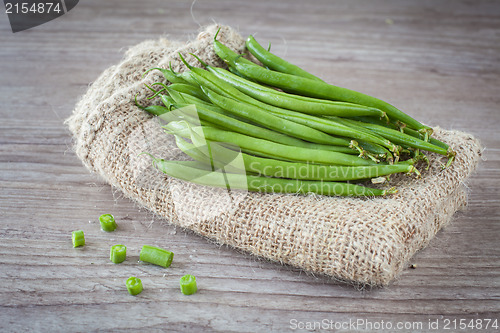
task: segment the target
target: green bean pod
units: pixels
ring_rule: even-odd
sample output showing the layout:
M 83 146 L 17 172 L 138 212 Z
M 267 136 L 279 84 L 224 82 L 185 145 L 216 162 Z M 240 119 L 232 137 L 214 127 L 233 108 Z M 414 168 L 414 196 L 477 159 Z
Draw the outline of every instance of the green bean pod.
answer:
M 399 164 L 387 165 L 359 166 L 355 167 L 349 166 L 343 166 L 325 165 L 277 160 L 273 158 L 263 158 L 236 151 L 231 150 L 218 143 L 207 141 L 206 143 L 210 148 L 197 149 L 195 145 L 191 145 L 180 139 L 181 146 L 177 145 L 180 149 L 198 161 L 204 163 L 228 167 L 235 173 L 249 172 L 261 176 L 307 180 L 341 181 L 367 179 L 398 173 L 415 173 L 419 174 L 418 170 L 412 165 Z M 205 156 L 193 155 L 190 149 L 198 151 Z M 240 156 L 243 163 L 239 160 L 235 167 L 236 156 Z M 210 151 L 210 157 L 205 153 Z
M 354 104 L 307 97 L 285 93 L 245 79 L 222 68 L 207 66 L 207 69 L 219 78 L 230 84 L 245 94 L 262 102 L 281 108 L 314 115 L 331 115 L 343 117 L 368 116 L 384 117 L 386 113 L 377 109 Z
M 266 126 L 275 124 L 267 121 L 270 112 L 283 119 L 301 125 L 306 132 L 285 133 L 309 141 L 319 143 L 337 145 L 341 145 L 339 138 L 333 136 L 342 136 L 373 143 L 387 148 L 392 151 L 396 151 L 396 146 L 387 140 L 379 138 L 367 131 L 359 131 L 340 124 L 310 115 L 284 109 L 264 103 L 245 94 L 224 81 L 218 78 L 214 74 L 198 68 L 191 68 L 192 74 L 196 81 L 199 82 L 201 88 L 213 103 L 225 109 L 249 120 L 257 122 L 262 121 L 266 121 L 262 125 Z M 263 119 L 254 116 L 259 115 L 266 115 Z M 234 100 L 237 100 L 244 103 L 238 103 Z M 242 112 L 246 114 L 242 116 Z M 251 111 L 247 113 L 245 111 Z
M 425 150 L 447 156 L 450 152 L 450 150 L 438 146 L 426 141 L 414 137 L 393 129 L 378 125 L 364 122 L 347 119 L 339 119 L 339 120 L 347 123 L 351 123 L 354 125 L 366 128 L 381 136 L 382 136 L 396 143 L 404 146 L 408 146 L 413 148 Z
M 289 92 L 307 96 L 347 102 L 375 108 L 385 112 L 391 119 L 398 120 L 417 130 L 428 131 L 432 129 L 422 124 L 413 118 L 386 102 L 371 96 L 352 90 L 320 82 L 313 80 L 279 72 L 274 72 L 254 64 L 247 64 L 237 59 L 233 64 L 237 71 L 245 76 L 271 86 L 277 87 Z
M 340 143 L 340 145 L 328 145 L 308 142 L 262 127 L 228 116 L 224 110 L 216 106 L 210 107 L 206 104 L 199 102 L 195 104 L 197 113 L 200 119 L 213 124 L 219 127 L 232 131 L 264 139 L 271 141 L 288 145 L 313 149 L 318 149 L 342 152 L 348 154 L 357 154 L 356 150 L 350 147 L 349 140 L 337 138 L 334 143 Z M 167 88 L 174 100 L 178 101 L 175 108 L 181 108 L 189 106 L 189 104 L 180 104 L 184 98 L 187 101 L 196 101 L 196 98 L 182 93 L 176 93 Z
M 283 134 L 263 127 L 256 126 L 246 122 L 227 116 L 222 112 L 218 112 L 213 109 L 208 108 L 202 104 L 194 104 L 196 107 L 196 112 L 200 118 L 216 124 L 228 129 L 228 130 L 276 142 L 288 145 L 300 145 L 301 140 Z M 180 102 L 179 97 L 183 99 L 184 94 L 181 93 L 177 95 L 169 89 L 167 89 L 176 102 Z M 189 104 L 183 104 L 177 103 L 179 107 L 187 106 Z
M 404 127 L 403 128 L 403 132 L 406 134 L 411 136 L 425 141 L 425 135 L 421 133 L 410 128 Z M 428 137 L 429 142 L 434 145 L 438 146 L 444 149 L 449 150 L 449 145 L 433 137 Z
M 203 90 L 210 100 L 216 105 L 234 114 L 279 132 L 308 141 L 316 143 L 325 144 L 338 145 L 340 140 L 332 136 L 318 130 L 278 116 L 272 113 L 267 112 L 256 106 L 238 101 L 218 94 L 212 90 L 202 87 Z
M 277 56 L 265 49 L 258 43 L 251 34 L 246 41 L 246 47 L 250 52 L 254 56 L 264 65 L 270 69 L 277 71 L 307 78 L 318 81 L 323 82 L 321 79 L 297 66 L 292 64 Z
M 363 197 L 382 196 L 395 193 L 394 189 L 386 190 L 371 188 L 344 182 L 314 181 L 307 181 L 292 179 L 275 178 L 217 172 L 211 172 L 199 167 L 199 163 L 195 161 L 170 161 L 158 159 L 154 163 L 158 169 L 169 176 L 201 185 L 245 190 L 264 193 L 283 193 L 306 194 L 312 193 L 330 196 L 350 196 Z
M 191 95 L 206 102 L 209 102 L 209 100 L 203 92 L 198 85 L 184 84 L 177 83 L 167 86 L 172 90 L 182 93 Z
M 214 36 L 213 41 L 213 45 L 214 51 L 225 63 L 229 65 L 233 62 L 240 58 L 242 62 L 249 64 L 254 64 L 254 63 L 247 59 L 242 57 L 242 55 L 235 52 L 219 41 L 218 42 L 217 37 L 221 29 L 219 28 L 215 35 Z
M 385 112 L 391 118 L 398 120 L 415 129 L 423 132 L 432 133 L 432 128 L 424 125 L 400 110 L 386 102 L 371 96 L 355 91 L 302 77 L 269 70 L 243 58 L 241 56 L 218 41 L 216 33 L 213 44 L 215 53 L 232 68 L 243 76 L 247 78 L 297 94 L 318 98 L 348 102 L 376 108 Z
M 168 82 L 175 83 L 185 84 L 188 82 L 186 81 L 177 75 L 172 69 L 168 69 L 160 68 L 156 67 L 149 70 L 144 73 L 145 74 L 152 70 L 158 70 L 163 74 L 165 78 Z
M 158 116 L 159 116 L 165 113 L 169 112 L 169 109 L 166 107 L 158 105 L 150 105 L 152 106 L 145 107 L 141 107 L 143 110 L 153 115 Z
M 247 148 L 270 155 L 298 161 L 336 165 L 348 165 L 355 166 L 372 165 L 376 164 L 375 162 L 340 152 L 289 146 L 233 132 L 226 131 L 206 126 L 201 126 L 191 127 L 185 122 L 171 122 L 163 127 L 168 131 L 186 137 L 190 137 L 190 131 L 194 131 L 207 140 L 219 142 L 227 142 L 243 148 Z
M 273 114 L 284 119 L 289 120 L 331 135 L 347 137 L 367 142 L 385 147 L 391 151 L 396 152 L 397 148 L 393 143 L 386 139 L 361 128 L 353 128 L 352 126 L 348 126 L 332 119 L 323 118 L 288 110 L 284 110 L 277 108 L 270 108 L 269 111 Z
M 391 122 L 389 123 L 380 119 L 377 119 L 373 117 L 365 116 L 358 117 L 354 117 L 353 120 L 358 120 L 363 122 L 370 123 L 386 127 L 392 129 L 402 131 L 406 134 L 425 141 L 426 135 L 424 134 L 409 128 L 405 126 L 399 126 Z M 449 145 L 433 137 L 427 136 L 428 142 L 448 150 Z
M 334 134 L 347 135 L 345 136 L 353 135 L 359 143 L 361 149 L 360 153 L 362 156 L 371 154 L 376 154 L 378 158 L 382 157 L 387 159 L 391 159 L 391 155 L 389 151 L 380 145 L 365 141 L 364 139 L 384 144 L 385 143 L 391 147 L 391 143 L 383 139 L 376 140 L 375 135 L 368 132 L 361 132 L 346 128 L 342 130 L 341 126 L 331 122 L 328 124 L 317 124 L 316 128 L 321 130 L 326 126 L 332 127 L 332 124 L 337 126 L 331 128 L 327 128 L 327 132 Z M 275 139 L 276 133 L 265 139 L 286 144 L 315 149 L 320 149 L 336 151 L 347 153 L 354 154 L 356 150 L 341 149 L 337 146 L 344 146 L 354 149 L 352 142 L 344 138 L 334 137 L 329 138 L 331 145 L 307 142 L 291 137 L 286 139 L 287 142 Z M 208 109 L 220 114 L 226 115 L 245 123 L 245 119 L 232 114 L 221 108 L 212 104 L 199 99 L 194 96 L 170 91 L 171 96 L 175 97 L 179 105 L 184 102 L 194 104 L 202 108 Z M 241 133 L 247 134 L 248 129 L 237 130 L 233 127 L 229 127 L 217 122 L 218 126 Z M 224 92 L 229 96 L 235 96 L 241 98 L 240 94 L 232 93 L 231 89 L 225 90 L 216 86 L 219 91 Z M 313 118 L 313 121 L 325 123 L 325 120 L 306 115 L 295 113 L 300 117 L 306 117 Z M 214 123 L 214 119 L 210 120 L 202 113 L 199 117 Z M 210 82 L 206 79 L 198 76 L 197 80 L 205 83 Z M 296 122 L 301 123 L 301 119 L 297 119 L 292 117 L 291 120 Z M 282 110 L 276 107 L 274 110 L 283 111 L 286 115 L 288 110 Z M 309 125 L 309 121 L 302 121 L 302 125 Z M 293 138 L 296 142 L 291 142 Z M 246 122 L 250 121 L 246 118 Z M 257 135 L 253 136 L 262 137 Z

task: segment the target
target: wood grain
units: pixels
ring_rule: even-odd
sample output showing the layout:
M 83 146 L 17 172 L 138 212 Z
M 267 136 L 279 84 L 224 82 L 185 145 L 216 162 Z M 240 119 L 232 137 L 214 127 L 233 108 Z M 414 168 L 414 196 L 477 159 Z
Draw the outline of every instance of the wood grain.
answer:
M 368 321 L 372 323 L 389 322 L 395 326 L 399 322 L 414 324 L 414 331 L 431 331 L 428 322 L 438 320 L 442 331 L 446 319 L 500 319 L 500 223 L 500 135 L 500 3 L 496 1 L 297 1 L 195 1 L 191 15 L 189 1 L 82 0 L 66 16 L 24 32 L 12 34 L 5 14 L 0 14 L 0 220 L 0 332 L 167 331 L 192 332 L 281 332 L 293 329 L 293 323 Z M 480 138 L 485 148 L 483 162 L 469 182 L 469 205 L 414 258 L 415 269 L 407 269 L 391 286 L 381 289 L 360 289 L 259 259 L 213 243 L 162 221 L 123 197 L 84 168 L 71 149 L 71 138 L 64 121 L 89 84 L 106 68 L 119 61 L 127 48 L 147 39 L 165 37 L 183 41 L 195 37 L 199 24 L 205 25 L 215 21 L 237 27 L 242 35 L 255 34 L 260 41 L 270 41 L 274 52 L 333 83 L 378 96 L 428 124 L 469 132 Z M 139 250 L 144 243 L 167 247 L 175 253 L 175 263 L 167 270 L 137 262 Z M 178 291 L 178 278 L 187 272 L 197 275 L 200 292 L 187 298 Z M 109 246 L 120 242 L 128 246 L 129 258 L 117 266 L 108 261 Z M 128 296 L 123 283 L 131 274 L 142 278 L 146 289 L 137 297 Z M 115 215 L 120 227 L 113 233 L 100 232 L 97 217 L 108 212 Z M 70 238 L 71 230 L 84 229 L 88 244 L 82 249 L 72 249 Z

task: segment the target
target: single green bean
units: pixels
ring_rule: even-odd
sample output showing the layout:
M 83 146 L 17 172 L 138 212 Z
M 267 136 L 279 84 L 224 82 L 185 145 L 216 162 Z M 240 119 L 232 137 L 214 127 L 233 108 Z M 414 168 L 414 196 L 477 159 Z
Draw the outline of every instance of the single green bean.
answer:
M 174 83 L 170 85 L 169 84 L 168 88 L 175 91 L 191 95 L 206 102 L 209 102 L 209 100 L 203 92 L 198 85 L 184 84 L 178 83 Z M 167 90 L 167 86 L 161 83 L 155 83 L 162 85 Z
M 143 285 L 141 279 L 136 277 L 131 277 L 126 280 L 126 286 L 129 293 L 134 296 L 140 294 L 143 290 Z
M 277 71 L 307 78 L 318 81 L 323 82 L 323 80 L 295 65 L 294 65 L 275 55 L 261 46 L 255 39 L 251 34 L 246 41 L 246 46 L 250 53 L 258 59 L 264 65 L 270 69 Z
M 217 37 L 221 29 L 219 28 L 215 35 L 214 34 L 213 43 L 214 52 L 225 62 L 229 65 L 236 60 L 240 58 L 242 62 L 250 64 L 254 64 L 254 63 L 247 59 L 242 57 L 242 55 L 235 52 L 219 41 L 218 42 Z
M 100 223 L 101 227 L 102 230 L 108 232 L 114 231 L 117 227 L 114 216 L 110 214 L 102 214 L 99 218 Z
M 72 239 L 73 247 L 78 247 L 83 246 L 85 245 L 85 241 L 84 232 L 81 230 L 77 230 L 72 232 Z
M 144 245 L 140 252 L 140 260 L 146 262 L 161 266 L 165 268 L 170 266 L 174 256 L 173 252 L 171 252 L 161 248 L 148 245 Z
M 145 111 L 153 115 L 158 116 L 159 116 L 165 113 L 169 112 L 169 109 L 166 107 L 158 105 L 152 105 L 147 107 L 141 108 Z
M 180 288 L 181 292 L 185 295 L 191 295 L 197 292 L 197 285 L 195 276 L 191 275 L 184 275 L 180 280 Z
M 144 73 L 145 74 L 152 70 L 159 70 L 164 76 L 167 81 L 173 83 L 179 83 L 183 84 L 187 83 L 187 82 L 176 74 L 171 68 L 169 69 L 160 68 L 156 67 L 149 70 Z
M 119 244 L 115 245 L 113 245 L 110 250 L 110 259 L 113 263 L 117 264 L 122 262 L 125 261 L 126 257 L 126 250 L 127 250 L 126 246 Z

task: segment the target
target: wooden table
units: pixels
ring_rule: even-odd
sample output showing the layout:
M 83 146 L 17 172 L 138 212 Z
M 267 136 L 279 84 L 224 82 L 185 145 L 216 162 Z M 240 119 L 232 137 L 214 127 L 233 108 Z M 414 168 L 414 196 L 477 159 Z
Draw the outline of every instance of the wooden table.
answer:
M 255 332 L 342 328 L 346 331 L 381 328 L 403 331 L 397 324 L 420 331 L 432 331 L 436 323 L 442 329 L 475 319 L 496 319 L 500 326 L 500 223 L 500 135 L 500 3 L 496 1 L 263 1 L 196 1 L 179 1 L 81 0 L 67 15 L 34 29 L 12 34 L 6 15 L 0 13 L 0 244 L 0 331 L 12 332 L 167 331 L 196 332 L 220 331 Z M 466 131 L 480 138 L 485 148 L 484 159 L 469 183 L 469 205 L 414 258 L 415 269 L 408 269 L 389 287 L 360 290 L 325 278 L 307 275 L 299 270 L 268 262 L 213 243 L 162 221 L 127 199 L 85 169 L 72 151 L 71 135 L 63 123 L 86 88 L 106 68 L 119 61 L 126 49 L 142 41 L 163 36 L 180 41 L 196 37 L 198 24 L 207 25 L 214 21 L 237 27 L 243 36 L 253 33 L 263 42 L 271 41 L 274 52 L 336 84 L 374 95 L 391 102 L 427 124 Z M 176 262 L 170 270 L 137 263 L 139 249 L 144 244 L 162 244 L 175 252 Z M 184 297 L 178 290 L 178 276 L 191 272 L 199 278 L 199 293 Z M 130 258 L 119 266 L 108 260 L 109 245 L 123 242 L 129 247 Z M 111 234 L 100 232 L 97 217 L 103 213 L 113 213 L 121 224 L 118 231 Z M 131 274 L 142 278 L 146 288 L 139 297 L 129 296 L 123 283 Z M 78 228 L 86 231 L 87 247 L 72 249 L 70 233 Z

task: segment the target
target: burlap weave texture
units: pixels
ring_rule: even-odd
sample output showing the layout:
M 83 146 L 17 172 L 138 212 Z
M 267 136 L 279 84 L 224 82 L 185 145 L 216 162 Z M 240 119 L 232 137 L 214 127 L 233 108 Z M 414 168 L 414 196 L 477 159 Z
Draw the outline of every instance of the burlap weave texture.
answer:
M 438 162 L 442 157 L 431 154 L 431 168 L 418 180 L 405 175 L 392 177 L 391 184 L 400 190 L 396 195 L 382 198 L 345 198 L 317 196 L 248 193 L 241 191 L 228 191 L 196 185 L 167 177 L 152 167 L 149 159 L 140 153 L 146 151 L 167 159 L 183 157 L 171 138 L 165 135 L 156 120 L 134 105 L 135 96 L 142 103 L 155 103 L 159 100 L 146 100 L 152 93 L 144 86 L 162 80 L 161 73 L 153 71 L 142 77 L 145 71 L 153 67 L 167 68 L 170 62 L 175 70 L 184 70 L 177 53 L 182 52 L 193 65 L 197 62 L 187 54 L 193 52 L 210 65 L 221 66 L 225 65 L 212 51 L 212 39 L 219 26 L 213 25 L 202 31 L 194 41 L 183 43 L 162 39 L 144 42 L 130 49 L 120 63 L 105 70 L 79 102 L 67 123 L 74 137 L 76 154 L 89 170 L 98 174 L 111 185 L 119 189 L 128 197 L 174 224 L 184 227 L 222 244 L 226 244 L 270 260 L 299 267 L 308 272 L 323 274 L 342 280 L 371 285 L 386 285 L 404 269 L 415 252 L 426 246 L 442 226 L 449 222 L 453 214 L 467 203 L 464 183 L 479 161 L 481 147 L 479 141 L 465 133 L 435 128 L 436 136 L 457 150 L 457 158 L 450 168 L 442 171 Z M 230 27 L 222 27 L 218 39 L 233 49 L 241 52 L 244 48 L 244 39 Z

